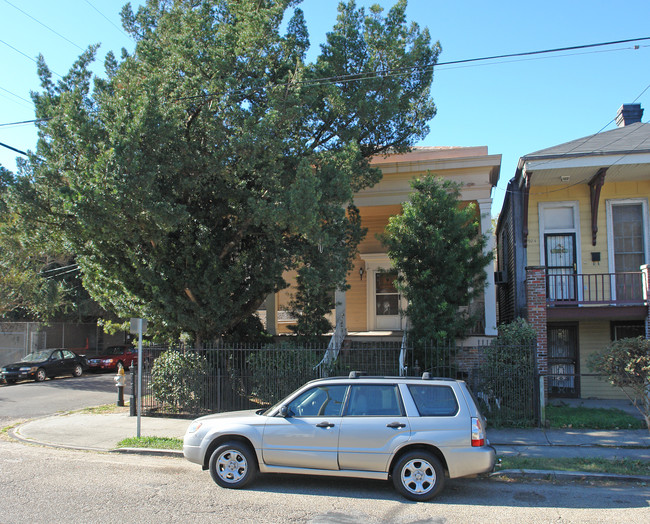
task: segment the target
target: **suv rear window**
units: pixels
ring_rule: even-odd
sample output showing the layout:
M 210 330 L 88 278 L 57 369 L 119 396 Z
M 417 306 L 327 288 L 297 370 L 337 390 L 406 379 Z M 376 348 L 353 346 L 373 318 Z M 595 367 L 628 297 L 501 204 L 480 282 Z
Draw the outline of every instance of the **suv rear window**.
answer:
M 458 411 L 459 407 L 454 393 L 452 388 L 448 386 L 436 385 L 429 385 L 409 384 L 408 388 L 419 412 L 420 416 L 454 416 Z

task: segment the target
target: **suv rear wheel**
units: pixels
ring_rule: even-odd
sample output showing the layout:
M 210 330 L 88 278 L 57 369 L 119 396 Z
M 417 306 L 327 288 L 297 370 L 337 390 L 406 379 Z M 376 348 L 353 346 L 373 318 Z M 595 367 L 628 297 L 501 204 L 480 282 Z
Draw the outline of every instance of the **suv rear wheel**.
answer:
M 426 501 L 435 497 L 442 489 L 444 485 L 444 470 L 439 460 L 431 453 L 421 450 L 415 450 L 404 455 L 397 461 L 392 471 L 392 478 L 396 490 L 406 498 L 416 501 Z
M 240 442 L 232 441 L 223 444 L 216 449 L 211 456 L 209 463 L 209 468 L 213 481 L 223 488 L 239 489 L 244 487 L 254 480 L 257 473 L 257 465 L 254 453 L 249 446 Z

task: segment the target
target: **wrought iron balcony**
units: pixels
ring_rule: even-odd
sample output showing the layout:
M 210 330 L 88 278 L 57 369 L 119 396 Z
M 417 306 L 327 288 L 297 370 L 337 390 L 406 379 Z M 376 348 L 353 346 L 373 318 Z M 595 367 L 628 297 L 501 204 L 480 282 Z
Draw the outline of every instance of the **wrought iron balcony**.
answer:
M 643 274 L 639 272 L 633 272 L 584 274 L 560 273 L 547 273 L 546 277 L 547 287 L 547 306 L 607 305 L 614 306 L 644 305 Z

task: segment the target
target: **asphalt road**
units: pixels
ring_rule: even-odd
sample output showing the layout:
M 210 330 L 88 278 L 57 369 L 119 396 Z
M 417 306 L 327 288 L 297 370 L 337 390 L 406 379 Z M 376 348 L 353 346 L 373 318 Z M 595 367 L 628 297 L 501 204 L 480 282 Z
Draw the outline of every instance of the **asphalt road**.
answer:
M 31 418 L 53 414 L 58 412 L 79 409 L 86 407 L 112 403 L 117 402 L 117 389 L 114 382 L 114 372 L 105 374 L 85 374 L 78 378 L 70 377 L 61 377 L 47 380 L 41 383 L 31 382 L 23 382 L 13 385 L 0 385 L 0 426 L 5 425 L 14 420 Z M 126 386 L 125 395 L 131 390 Z
M 208 472 L 180 458 L 120 455 L 45 448 L 0 440 L 0 473 L 3 479 L 0 500 L 0 519 L 3 523 L 66 522 L 120 523 L 203 522 L 272 523 L 373 523 L 514 522 L 518 523 L 573 522 L 650 522 L 650 487 L 631 484 L 562 484 L 547 482 L 509 482 L 481 479 L 449 481 L 447 487 L 436 500 L 428 503 L 415 503 L 401 499 L 387 482 L 271 475 L 260 478 L 247 490 L 224 490 L 213 483 Z
M 388 482 L 291 476 L 262 476 L 249 489 L 240 491 L 220 489 L 200 467 L 179 458 L 123 455 L 54 449 L 24 444 L 0 438 L 0 523 L 41 522 L 156 523 L 165 522 L 230 521 L 241 523 L 373 523 L 514 522 L 518 523 L 573 522 L 650 522 L 650 487 L 629 483 L 562 483 L 538 481 L 471 479 L 448 481 L 446 488 L 434 502 L 414 503 L 402 499 Z M 115 402 L 117 395 L 112 374 L 59 379 L 0 387 L 0 423 L 46 415 L 59 411 Z

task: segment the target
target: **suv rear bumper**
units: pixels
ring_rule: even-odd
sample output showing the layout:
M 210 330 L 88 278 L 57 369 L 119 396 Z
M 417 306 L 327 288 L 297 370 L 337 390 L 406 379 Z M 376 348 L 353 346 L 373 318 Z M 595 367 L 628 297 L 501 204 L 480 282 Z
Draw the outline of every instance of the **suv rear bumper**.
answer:
M 471 448 L 467 448 L 445 449 L 444 452 L 448 467 L 450 478 L 455 478 L 469 476 L 493 471 L 496 463 L 496 450 L 491 446 L 486 445 L 481 447 Z

